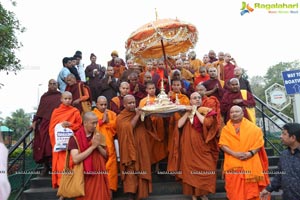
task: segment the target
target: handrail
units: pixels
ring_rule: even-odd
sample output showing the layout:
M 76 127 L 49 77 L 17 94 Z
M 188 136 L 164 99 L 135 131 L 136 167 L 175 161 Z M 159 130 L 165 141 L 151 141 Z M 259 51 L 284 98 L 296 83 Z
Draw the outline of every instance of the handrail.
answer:
M 31 127 L 16 143 L 16 144 L 12 146 L 9 150 L 8 156 L 10 156 L 20 145 L 25 139 L 26 138 L 32 133 L 33 129 Z
M 289 123 L 272 108 L 260 99 L 257 96 L 253 95 L 257 103 L 258 102 L 260 105 L 260 109 L 257 104 L 256 106 L 256 110 L 262 115 L 262 128 L 265 134 L 264 133 L 264 138 L 267 143 L 273 148 L 273 150 L 279 154 L 281 154 L 282 149 L 283 151 L 283 146 L 281 146 L 282 148 L 280 149 L 278 148 L 268 139 L 267 134 L 265 121 L 265 117 L 267 119 L 279 129 L 282 130 L 282 127 L 281 127 L 264 112 L 267 110 L 277 117 L 277 118 L 281 120 L 285 123 Z
M 18 175 L 22 176 L 21 177 L 21 187 L 16 191 L 17 193 L 14 197 L 15 200 L 19 199 L 33 175 L 34 175 L 34 173 L 28 174 L 26 172 L 26 150 L 30 147 L 33 142 L 33 139 L 32 139 L 27 143 L 26 141 L 27 139 L 33 131 L 32 127 L 31 129 L 27 130 L 27 131 L 16 143 L 16 144 L 9 149 L 9 153 L 8 157 L 10 158 L 13 153 L 21 146 L 23 147 L 22 152 L 11 161 L 8 165 L 8 171 L 7 169 L 8 173 L 16 163 L 18 160 L 22 160 L 22 162 L 21 169 L 18 169 Z M 38 166 L 37 166 L 32 170 L 36 170 Z M 27 180 L 24 179 L 28 178 L 27 179 Z

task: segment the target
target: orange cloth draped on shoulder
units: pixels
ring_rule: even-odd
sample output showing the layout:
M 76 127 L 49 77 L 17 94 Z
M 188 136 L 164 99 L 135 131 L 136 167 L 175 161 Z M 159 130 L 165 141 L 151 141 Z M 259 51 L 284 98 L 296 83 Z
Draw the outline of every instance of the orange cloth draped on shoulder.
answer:
M 55 135 L 54 131 L 55 127 L 57 124 L 62 122 L 67 121 L 71 123 L 70 129 L 74 132 L 79 129 L 82 123 L 82 119 L 80 113 L 78 109 L 72 106 L 67 106 L 63 104 L 60 104 L 59 108 L 54 109 L 53 114 L 52 112 L 49 128 L 49 133 L 51 145 L 53 150 L 55 143 Z M 62 172 L 64 168 L 66 155 L 65 151 L 60 151 L 62 152 L 53 152 L 52 161 L 52 187 L 55 188 L 59 187 L 59 185 L 61 177 L 61 172 Z
M 90 200 L 94 199 L 109 200 L 111 199 L 111 196 L 109 188 L 109 183 L 105 166 L 106 160 L 100 153 L 98 149 L 96 147 L 90 155 L 92 156 L 92 161 L 93 171 L 97 173 L 93 174 L 85 174 L 84 177 L 85 192 L 85 196 L 74 198 L 77 200 Z M 86 135 L 84 129 L 80 129 L 76 132 L 75 136 L 80 146 L 80 138 L 85 137 L 86 137 Z M 72 146 L 78 147 L 73 138 L 70 138 L 69 145 L 69 147 Z M 92 137 L 88 137 L 88 144 L 91 145 L 91 141 Z M 73 167 L 73 162 L 72 165 Z
M 267 156 L 264 149 L 264 145 L 263 134 L 260 128 L 245 118 L 243 118 L 239 128 L 239 134 L 237 134 L 234 126 L 231 120 L 229 120 L 222 130 L 219 142 L 219 146 L 228 146 L 232 150 L 236 152 L 249 152 L 247 151 L 260 148 L 261 152 L 256 154 L 252 157 L 246 160 L 240 160 L 226 153 L 225 154 L 224 164 L 225 182 L 225 188 L 227 193 L 227 197 L 231 200 L 250 199 L 259 199 L 259 193 L 262 189 L 268 185 L 269 181 L 269 177 L 263 173 L 268 167 Z
M 220 126 L 220 130 L 218 132 L 220 133 L 220 131 L 224 126 L 225 125 L 224 122 L 223 118 L 221 114 L 220 102 L 219 101 L 215 96 L 209 96 L 211 97 L 205 96 L 203 97 L 202 98 L 202 106 L 206 107 L 211 108 L 216 112 L 217 112 L 217 117 L 216 117 L 218 125 L 219 128 Z
M 126 67 L 121 65 L 122 66 L 116 66 L 112 67 L 114 68 L 114 77 L 119 79 L 122 75 L 123 73 L 126 69 Z
M 170 166 L 173 170 L 179 167 L 177 171 L 181 171 L 177 176 L 181 181 L 183 185 L 183 194 L 188 195 L 194 195 L 199 196 L 206 195 L 210 193 L 215 193 L 216 185 L 216 176 L 217 158 L 214 154 L 218 154 L 218 145 L 215 141 L 217 133 L 219 128 L 216 119 L 216 112 L 204 107 L 199 107 L 198 111 L 205 116 L 203 125 L 195 114 L 193 124 L 188 119 L 182 129 L 182 133 L 180 136 L 178 128 L 175 128 L 176 135 L 174 137 L 175 144 L 172 153 L 173 157 L 177 153 L 177 163 L 171 160 L 170 158 L 171 164 L 175 164 L 175 166 Z M 209 110 L 205 114 L 200 110 Z
M 193 59 L 195 60 L 190 59 L 190 65 L 191 67 L 194 71 L 198 71 L 200 66 L 204 65 L 203 64 L 203 62 L 202 61 L 198 59 Z
M 162 117 L 151 116 L 150 118 L 152 122 L 152 127 L 154 131 L 154 132 L 159 140 L 156 139 L 149 135 L 149 148 L 151 163 L 156 163 L 165 158 L 166 158 L 167 154 L 167 141 L 163 138 L 165 138 L 165 132 L 164 121 Z M 146 97 L 140 101 L 139 107 L 141 108 L 146 105 L 148 98 Z M 155 96 L 153 97 L 149 97 L 150 104 L 153 104 L 155 100 Z
M 150 156 L 147 138 L 145 135 L 147 134 L 147 130 L 145 127 L 145 123 L 147 123 L 147 117 L 143 123 L 139 120 L 134 128 L 132 126 L 131 121 L 134 117 L 136 113 L 124 109 L 117 117 L 117 132 L 119 144 L 120 152 L 120 165 L 121 177 L 123 184 L 124 193 L 137 193 L 137 199 L 147 198 L 152 191 L 151 172 L 151 165 Z
M 118 180 L 118 176 L 117 159 L 116 152 L 114 144 L 114 137 L 116 134 L 116 113 L 110 110 L 106 109 L 107 114 L 109 119 L 109 123 L 102 123 L 102 121 L 104 113 L 100 112 L 98 109 L 94 109 L 93 111 L 96 115 L 99 120 L 99 122 L 96 127 L 98 132 L 100 132 L 104 135 L 106 139 L 106 143 L 108 151 L 108 160 L 106 163 L 106 169 L 108 172 L 109 187 L 110 189 L 115 191 L 117 190 Z

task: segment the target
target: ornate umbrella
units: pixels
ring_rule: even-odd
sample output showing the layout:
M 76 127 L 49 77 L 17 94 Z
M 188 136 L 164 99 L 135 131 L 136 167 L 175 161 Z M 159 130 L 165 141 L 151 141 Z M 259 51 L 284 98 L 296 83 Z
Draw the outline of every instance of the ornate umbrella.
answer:
M 180 53 L 185 52 L 194 47 L 196 43 L 198 38 L 198 34 L 197 30 L 195 26 L 189 23 L 181 21 L 177 19 L 158 19 L 158 20 L 148 23 L 139 28 L 131 34 L 127 40 L 125 45 L 127 52 L 127 54 L 131 54 L 137 58 L 145 59 L 152 58 L 161 58 L 163 55 L 166 60 L 166 55 L 171 56 L 175 56 Z

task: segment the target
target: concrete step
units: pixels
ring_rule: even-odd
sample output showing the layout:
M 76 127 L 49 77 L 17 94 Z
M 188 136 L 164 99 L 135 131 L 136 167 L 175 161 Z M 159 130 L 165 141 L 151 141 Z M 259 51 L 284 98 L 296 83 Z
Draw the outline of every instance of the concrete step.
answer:
M 31 188 L 23 192 L 21 199 L 24 200 L 56 200 L 59 198 L 55 195 L 57 194 L 57 189 L 54 189 L 50 187 L 45 187 L 41 188 Z M 69 198 L 65 198 L 65 200 L 75 200 L 70 198 Z

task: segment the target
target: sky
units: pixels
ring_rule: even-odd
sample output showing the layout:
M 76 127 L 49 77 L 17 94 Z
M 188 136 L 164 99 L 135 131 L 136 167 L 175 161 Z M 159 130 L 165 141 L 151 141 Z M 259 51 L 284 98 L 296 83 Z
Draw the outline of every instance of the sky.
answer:
M 25 32 L 18 35 L 18 39 L 23 43 L 23 47 L 16 52 L 24 69 L 16 74 L 12 73 L 0 72 L 0 83 L 5 84 L 0 90 L 0 117 L 5 118 L 21 107 L 27 112 L 33 112 L 38 103 L 40 97 L 47 89 L 47 81 L 52 78 L 56 79 L 59 72 L 62 67 L 62 58 L 73 56 L 76 50 L 81 50 L 83 54 L 83 62 L 86 66 L 90 63 L 89 56 L 93 52 L 97 57 L 97 63 L 104 65 L 111 59 L 110 54 L 113 50 L 117 50 L 121 58 L 125 59 L 125 41 L 134 30 L 147 23 L 156 19 L 155 8 L 160 19 L 169 18 L 177 19 L 188 22 L 196 26 L 198 31 L 198 41 L 194 49 L 198 58 L 202 59 L 203 55 L 207 54 L 209 50 L 228 52 L 234 57 L 238 65 L 246 70 L 250 77 L 257 75 L 264 76 L 268 68 L 281 62 L 291 62 L 300 59 L 299 49 L 300 43 L 299 37 L 300 33 L 298 26 L 300 18 L 300 2 L 292 0 L 265 1 L 258 1 L 252 0 L 247 2 L 255 11 L 241 15 L 242 1 L 196 0 L 118 0 L 110 1 L 88 0 L 83 1 L 75 0 L 45 0 L 41 1 L 35 0 L 17 0 L 17 7 L 11 6 L 10 0 L 0 0 L 5 8 L 14 12 L 22 25 L 26 28 Z M 267 4 L 278 3 L 293 4 L 299 3 L 299 8 L 291 9 L 271 9 L 272 13 L 265 9 L 254 7 L 255 3 L 262 3 Z M 289 11 L 292 10 L 298 12 L 293 14 L 289 13 L 279 13 L 279 11 Z

